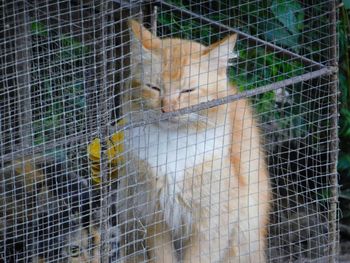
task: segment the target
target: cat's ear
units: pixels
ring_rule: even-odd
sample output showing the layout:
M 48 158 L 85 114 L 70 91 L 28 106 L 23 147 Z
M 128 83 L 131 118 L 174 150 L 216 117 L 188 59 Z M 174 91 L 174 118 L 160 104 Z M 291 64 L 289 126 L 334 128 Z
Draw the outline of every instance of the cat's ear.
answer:
M 161 39 L 157 37 L 154 35 L 138 22 L 135 20 L 129 20 L 129 27 L 131 28 L 132 34 L 132 41 L 135 40 L 141 44 L 144 49 L 149 52 L 156 51 L 156 50 L 161 48 L 162 43 Z
M 202 55 L 206 57 L 212 63 L 210 64 L 214 63 L 215 67 L 217 64 L 217 68 L 227 67 L 228 65 L 228 60 L 232 58 L 236 58 L 238 54 L 233 51 L 233 50 L 235 46 L 237 38 L 237 34 L 233 34 L 217 42 L 216 42 L 209 46 L 205 49 Z

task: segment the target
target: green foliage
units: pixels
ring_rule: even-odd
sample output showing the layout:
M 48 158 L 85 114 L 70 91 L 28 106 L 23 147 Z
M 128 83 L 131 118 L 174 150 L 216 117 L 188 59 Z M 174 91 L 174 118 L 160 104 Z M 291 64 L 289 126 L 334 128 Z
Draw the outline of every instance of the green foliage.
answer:
M 271 10 L 272 12 L 275 16 L 290 32 L 294 34 L 298 34 L 302 29 L 303 28 L 304 14 L 302 7 L 299 2 L 293 1 L 278 0 L 274 0 L 271 5 Z
M 31 32 L 34 36 L 35 35 L 46 37 L 48 36 L 48 32 L 45 25 L 43 23 L 39 22 L 32 22 L 31 25 Z
M 184 9 L 188 9 L 207 17 L 215 21 L 223 21 L 232 26 L 240 26 L 248 33 L 255 35 L 261 34 L 267 40 L 283 46 L 290 49 L 298 52 L 300 48 L 299 33 L 304 29 L 304 13 L 302 7 L 298 1 L 285 0 L 263 1 L 258 1 L 247 4 L 241 4 L 236 0 L 226 0 L 220 1 L 221 10 L 211 11 L 209 8 L 206 12 L 201 9 L 199 5 L 191 5 L 190 1 L 182 0 L 168 0 L 166 1 Z M 158 15 L 158 20 L 161 25 L 167 26 L 170 32 L 175 33 L 179 37 L 189 39 L 197 38 L 204 44 L 212 43 L 222 36 L 209 25 L 204 25 L 197 22 L 192 19 L 183 19 L 173 12 L 165 12 Z M 240 16 L 242 21 L 250 21 L 249 24 L 241 23 L 232 20 L 235 16 Z
M 343 0 L 344 5 L 346 9 L 350 9 L 350 0 Z
M 290 47 L 296 51 L 299 51 L 298 38 L 299 38 L 298 34 L 300 33 L 303 28 L 304 14 L 302 7 L 298 2 L 294 1 L 278 0 L 273 0 L 270 8 L 275 17 L 267 23 L 267 30 L 265 34 L 266 38 L 272 41 L 277 39 L 277 43 L 287 47 Z M 284 27 L 280 27 L 281 23 Z
M 183 23 L 180 18 L 176 14 L 167 12 L 161 12 L 158 16 L 158 20 L 159 24 L 165 26 L 169 32 L 176 32 L 176 37 L 187 39 L 192 39 L 196 36 L 200 36 L 200 41 L 204 44 L 208 44 L 215 41 L 211 38 L 216 35 L 214 29 L 209 26 L 204 26 L 199 23 L 195 21 L 187 22 Z
M 350 138 L 350 110 L 345 108 L 342 108 L 341 111 L 341 116 L 342 116 L 341 120 L 340 124 L 341 122 L 340 133 L 339 131 L 340 136 L 342 136 L 346 138 Z
M 209 9 L 205 12 L 197 5 L 191 5 L 189 0 L 169 0 L 169 2 L 177 6 L 200 14 L 215 21 L 221 21 L 233 27 L 238 27 L 249 34 L 258 35 L 266 40 L 300 53 L 311 48 L 301 44 L 300 36 L 306 26 L 311 27 L 305 21 L 305 14 L 299 1 L 283 0 L 259 1 L 238 5 L 238 1 L 232 0 L 220 1 L 219 7 L 214 11 Z M 248 41 L 239 41 L 236 49 L 239 54 L 239 59 L 229 70 L 230 80 L 238 85 L 240 91 L 253 89 L 305 73 L 304 66 L 297 60 L 287 60 L 273 51 L 268 51 L 264 46 L 255 46 L 253 49 Z M 278 120 L 277 124 L 283 129 L 290 131 L 292 137 L 305 137 L 314 127 L 308 126 L 311 114 L 308 115 L 306 110 L 301 107 L 288 107 L 282 112 L 276 109 L 276 96 L 274 90 L 252 98 L 257 112 L 263 118 L 263 122 Z M 195 39 L 205 45 L 211 44 L 225 36 L 227 32 L 221 33 L 211 25 L 191 19 L 183 19 L 183 13 L 170 12 L 161 12 L 158 16 L 158 22 L 162 29 L 158 34 L 189 39 Z M 292 96 L 296 104 L 302 102 L 303 98 L 301 94 Z M 249 21 L 249 23 L 237 22 L 234 17 L 240 17 L 242 21 Z M 317 39 L 318 35 L 312 37 Z M 293 88 L 298 89 L 297 85 Z
M 83 77 L 82 72 L 76 72 L 75 69 L 83 64 L 82 59 L 90 52 L 88 47 L 84 46 L 81 42 L 69 36 L 53 31 L 49 31 L 45 24 L 38 22 L 31 22 L 31 28 L 32 40 L 36 47 L 33 51 L 40 60 L 32 62 L 32 67 L 37 70 L 33 74 L 33 78 L 35 79 L 40 77 L 40 81 L 35 81 L 32 86 L 32 94 L 40 94 L 40 97 L 34 97 L 34 118 L 33 122 L 34 136 L 34 143 L 39 144 L 49 141 L 55 138 L 54 136 L 62 137 L 71 134 L 80 126 L 84 125 L 85 116 L 84 111 L 86 104 L 84 93 Z M 65 71 L 72 71 L 72 74 L 64 74 Z M 49 62 L 51 67 L 46 67 Z
M 350 217 L 350 212 L 348 204 L 350 199 L 350 89 L 350 22 L 350 1 L 343 1 L 344 5 L 339 9 L 340 19 L 338 26 L 339 38 L 339 71 L 338 78 L 339 76 L 340 98 L 340 128 L 339 130 L 340 150 L 338 162 L 338 171 L 340 175 L 340 183 L 342 186 L 340 196 L 340 206 L 342 210 L 342 219 L 346 224 Z

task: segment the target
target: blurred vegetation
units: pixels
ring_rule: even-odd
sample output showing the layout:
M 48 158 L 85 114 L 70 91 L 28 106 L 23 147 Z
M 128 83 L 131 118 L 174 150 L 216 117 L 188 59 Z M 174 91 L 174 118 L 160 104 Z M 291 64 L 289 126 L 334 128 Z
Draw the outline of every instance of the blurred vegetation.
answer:
M 54 30 L 48 30 L 48 28 L 44 23 L 35 21 L 30 24 L 33 44 L 33 52 L 37 60 L 33 60 L 32 67 L 35 68 L 34 79 L 39 79 L 32 86 L 32 93 L 41 95 L 36 97 L 33 115 L 35 119 L 33 123 L 34 135 L 34 143 L 37 145 L 51 140 L 57 137 L 67 136 L 76 132 L 79 127 L 83 126 L 86 119 L 85 116 L 86 99 L 84 93 L 83 73 L 82 70 L 75 70 L 82 67 L 83 61 L 89 53 L 89 49 L 79 41 L 68 35 L 62 34 Z M 70 75 L 64 72 L 72 72 Z
M 345 0 L 339 10 L 339 15 L 340 19 L 338 27 L 339 37 L 339 83 L 341 95 L 340 96 L 340 127 L 339 131 L 340 147 L 340 152 L 339 156 L 338 169 L 340 176 L 341 189 L 340 198 L 340 203 L 342 211 L 342 216 L 341 223 L 349 225 L 350 223 L 350 169 L 350 0 Z M 346 234 L 350 236 L 350 232 Z

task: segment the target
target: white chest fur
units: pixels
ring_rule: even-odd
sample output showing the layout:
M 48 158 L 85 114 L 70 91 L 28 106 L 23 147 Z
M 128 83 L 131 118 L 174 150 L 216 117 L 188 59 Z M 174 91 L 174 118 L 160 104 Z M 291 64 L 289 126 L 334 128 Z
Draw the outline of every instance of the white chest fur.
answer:
M 207 129 L 200 132 L 184 128 L 179 129 L 175 128 L 163 128 L 157 125 L 147 125 L 149 126 L 134 128 L 128 134 L 126 143 L 134 155 L 148 163 L 150 167 L 157 171 L 157 176 L 172 176 L 171 181 L 178 181 L 183 179 L 183 175 L 186 168 L 194 167 L 202 163 L 207 160 L 212 160 L 214 157 L 219 158 L 226 154 L 229 146 L 229 133 L 227 128 L 223 127 L 216 127 Z
M 126 136 L 126 145 L 129 151 L 138 158 L 147 162 L 149 166 L 154 172 L 154 176 L 159 177 L 164 184 L 160 189 L 152 189 L 159 192 L 160 205 L 168 225 L 173 229 L 176 229 L 184 223 L 191 225 L 191 213 L 184 208 L 178 201 L 178 195 L 181 195 L 182 190 L 181 186 L 185 178 L 185 171 L 187 170 L 186 176 L 188 176 L 188 168 L 192 168 L 214 159 L 221 159 L 226 155 L 227 157 L 230 141 L 230 128 L 224 126 L 205 129 L 199 132 L 193 129 L 168 127 L 170 128 L 164 128 L 158 125 L 148 125 L 144 127 L 138 127 L 130 130 Z

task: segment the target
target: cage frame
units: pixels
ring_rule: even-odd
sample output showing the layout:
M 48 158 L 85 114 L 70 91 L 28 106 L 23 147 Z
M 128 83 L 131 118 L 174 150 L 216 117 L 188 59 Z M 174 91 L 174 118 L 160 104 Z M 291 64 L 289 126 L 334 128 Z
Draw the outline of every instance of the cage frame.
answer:
M 244 91 L 237 94 L 228 96 L 223 99 L 217 99 L 162 115 L 161 119 L 146 119 L 138 123 L 127 124 L 116 127 L 105 126 L 108 121 L 108 106 L 105 102 L 109 94 L 107 89 L 103 89 L 103 93 L 99 96 L 100 104 L 105 106 L 97 110 L 100 117 L 100 130 L 96 132 L 102 143 L 101 148 L 101 152 L 106 151 L 107 145 L 103 143 L 111 133 L 123 130 L 146 125 L 171 117 L 195 112 L 200 110 L 218 106 L 244 98 L 256 95 L 320 77 L 326 76 L 332 78 L 329 84 L 333 95 L 331 96 L 332 104 L 331 140 L 330 152 L 338 152 L 338 116 L 337 101 L 338 97 L 337 80 L 337 74 L 338 70 L 337 57 L 338 52 L 337 47 L 336 29 L 337 19 L 337 0 L 330 0 L 331 7 L 330 13 L 332 14 L 330 18 L 331 31 L 329 36 L 332 47 L 328 65 L 317 62 L 279 46 L 253 36 L 216 21 L 210 19 L 185 9 L 161 0 L 154 1 L 143 1 L 147 5 L 149 4 L 151 11 L 155 9 L 167 8 L 187 15 L 195 19 L 209 23 L 214 26 L 232 33 L 237 33 L 240 37 L 245 38 L 252 42 L 261 44 L 269 49 L 276 50 L 282 54 L 292 58 L 299 59 L 312 68 L 310 72 L 294 77 L 256 88 L 255 90 Z M 56 141 L 50 145 L 42 145 L 33 147 L 28 139 L 22 141 L 24 147 L 1 156 L 1 162 L 4 163 L 12 160 L 16 157 L 20 157 L 30 154 L 36 155 L 54 147 L 81 143 L 86 139 L 86 135 L 76 135 Z M 330 213 L 334 217 L 329 219 L 331 236 L 333 240 L 330 255 L 336 255 L 338 251 L 338 244 L 339 236 L 337 223 L 338 211 L 338 181 L 336 168 L 337 158 L 337 154 L 331 155 L 333 166 L 331 180 L 331 186 L 332 198 L 330 199 L 331 209 Z M 106 221 L 102 221 L 102 226 L 101 251 L 103 255 L 107 256 L 108 246 L 107 230 L 108 225 Z M 22 105 L 24 114 L 21 119 L 23 119 L 24 132 L 31 129 L 26 126 L 31 118 L 26 109 L 30 108 L 30 103 L 25 103 Z M 103 218 L 108 218 L 107 201 L 108 203 L 108 191 L 101 191 L 106 194 L 103 198 L 102 213 Z M 108 182 L 108 174 L 104 172 L 107 166 L 107 160 L 103 159 L 101 161 L 103 181 Z M 101 13 L 105 12 L 110 14 L 111 2 L 101 3 Z M 107 73 L 110 65 L 106 65 L 102 70 L 104 72 L 102 80 L 104 82 L 103 86 L 107 86 Z M 22 97 L 28 97 L 28 85 L 30 90 L 30 84 L 22 86 L 21 93 Z M 106 43 L 102 39 L 102 56 L 105 57 L 109 54 L 105 47 Z M 130 14 L 135 12 L 134 6 L 126 4 L 126 8 L 129 10 Z M 23 67 L 24 71 L 29 72 L 30 65 L 24 64 L 17 67 Z M 108 34 L 108 26 L 107 26 L 102 26 L 102 34 Z M 24 84 L 29 82 L 25 74 L 21 81 Z M 18 29 L 24 32 L 29 29 L 25 26 Z M 108 185 L 102 185 L 101 189 L 108 190 Z M 23 57 L 30 57 L 31 53 L 25 53 Z M 103 19 L 104 25 L 108 24 L 108 19 Z M 26 14 L 23 15 L 22 20 L 26 22 Z M 329 262 L 336 262 L 335 256 Z M 31 40 L 24 40 L 24 45 L 28 45 L 27 41 Z M 120 4 L 121 1 L 115 0 L 113 2 Z M 137 9 L 138 5 L 136 3 L 136 10 L 141 11 Z

